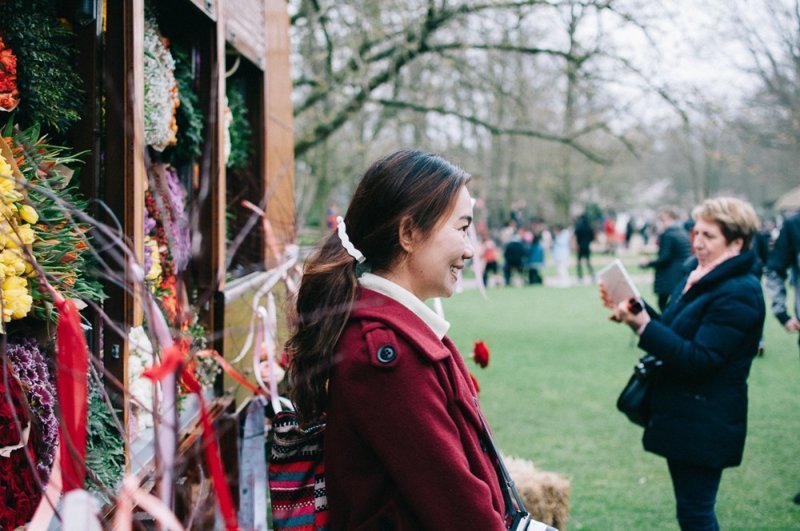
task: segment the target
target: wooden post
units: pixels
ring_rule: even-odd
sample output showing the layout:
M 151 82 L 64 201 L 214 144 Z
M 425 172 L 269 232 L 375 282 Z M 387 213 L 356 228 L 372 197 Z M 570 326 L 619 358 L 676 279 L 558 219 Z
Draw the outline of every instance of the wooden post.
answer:
M 144 0 L 106 1 L 105 25 L 106 29 L 106 44 L 103 60 L 105 75 L 104 91 L 106 111 L 105 146 L 105 169 L 101 197 L 110 210 L 122 219 L 109 219 L 105 212 L 98 215 L 108 227 L 114 227 L 118 221 L 131 244 L 137 261 L 141 263 L 143 252 L 144 181 L 145 175 L 143 156 L 144 152 L 143 59 Z M 109 282 L 104 286 L 108 297 L 103 309 L 110 319 L 124 327 L 141 325 L 143 312 L 135 294 L 124 288 L 133 277 L 127 260 L 120 263 L 118 249 L 106 257 L 110 264 L 117 264 L 124 287 Z M 103 356 L 105 367 L 125 386 L 128 380 L 127 367 L 128 346 L 126 337 L 120 337 L 113 329 L 107 328 L 104 333 Z M 124 393 L 111 393 L 115 405 L 123 409 L 125 426 L 128 420 L 129 402 Z
M 265 191 L 267 198 L 267 214 L 278 244 L 278 248 L 282 253 L 286 245 L 295 241 L 294 164 L 294 145 L 293 114 L 291 100 L 291 87 L 289 21 L 285 0 L 265 0 L 266 18 L 266 73 L 265 78 L 266 140 L 266 180 Z M 273 268 L 282 261 L 282 256 L 276 256 L 267 248 L 266 268 Z

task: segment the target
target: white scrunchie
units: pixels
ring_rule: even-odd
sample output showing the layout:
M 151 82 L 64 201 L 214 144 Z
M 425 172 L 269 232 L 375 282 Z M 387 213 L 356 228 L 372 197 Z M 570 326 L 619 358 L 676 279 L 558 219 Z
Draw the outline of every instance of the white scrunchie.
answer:
M 365 262 L 365 257 L 351 242 L 347 234 L 344 220 L 342 216 L 337 216 L 336 220 L 337 222 L 337 232 L 343 246 L 350 256 L 352 256 L 359 264 Z

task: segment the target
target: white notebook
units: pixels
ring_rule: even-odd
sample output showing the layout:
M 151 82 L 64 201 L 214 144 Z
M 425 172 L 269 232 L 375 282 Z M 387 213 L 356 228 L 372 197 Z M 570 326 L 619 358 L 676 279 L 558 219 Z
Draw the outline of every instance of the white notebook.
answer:
M 619 259 L 615 259 L 612 263 L 605 267 L 598 273 L 598 277 L 603 283 L 607 292 L 615 304 L 631 299 L 641 300 L 641 296 L 637 288 L 631 279 L 623 264 Z

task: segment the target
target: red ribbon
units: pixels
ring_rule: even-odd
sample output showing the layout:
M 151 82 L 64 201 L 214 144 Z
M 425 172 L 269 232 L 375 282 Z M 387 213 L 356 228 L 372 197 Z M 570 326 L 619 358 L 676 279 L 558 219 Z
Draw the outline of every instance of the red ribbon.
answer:
M 180 343 L 176 343 L 165 348 L 162 357 L 162 362 L 143 371 L 142 376 L 154 381 L 161 381 L 167 376 L 177 372 L 184 360 L 185 356 Z
M 202 429 L 202 439 L 207 463 L 210 469 L 213 487 L 220 506 L 220 511 L 225 522 L 226 531 L 233 531 L 238 530 L 236 512 L 227 483 L 218 447 L 214 428 L 208 413 L 201 386 L 188 367 L 184 367 L 182 374 L 182 382 L 189 391 L 197 394 L 199 400 Z M 185 359 L 184 350 L 179 342 L 165 349 L 161 364 L 150 368 L 143 372 L 143 376 L 155 381 L 162 381 L 168 374 L 178 371 Z
M 263 390 L 250 382 L 243 376 L 226 360 L 215 350 L 208 351 L 203 351 L 197 355 L 210 355 L 217 361 L 225 372 L 235 380 L 242 385 L 253 392 L 255 394 L 264 394 Z
M 86 471 L 85 464 L 88 390 L 87 385 L 88 359 L 88 349 L 80 321 L 80 316 L 72 300 L 59 298 L 55 302 L 59 315 L 57 330 L 57 392 L 61 409 L 60 452 L 64 493 L 84 487 Z

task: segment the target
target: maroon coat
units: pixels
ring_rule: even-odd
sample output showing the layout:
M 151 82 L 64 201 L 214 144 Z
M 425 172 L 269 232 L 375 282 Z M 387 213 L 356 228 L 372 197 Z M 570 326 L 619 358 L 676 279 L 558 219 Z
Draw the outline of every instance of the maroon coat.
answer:
M 482 447 L 482 430 L 477 396 L 461 356 L 447 337 L 440 341 L 429 327 L 411 311 L 392 299 L 367 289 L 363 289 L 337 347 L 336 361 L 329 384 L 329 403 L 324 449 L 328 503 L 332 530 L 470 530 L 483 531 L 504 530 L 504 505 L 498 478 L 489 456 Z

